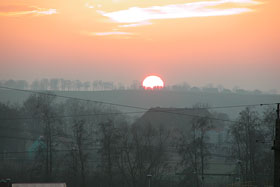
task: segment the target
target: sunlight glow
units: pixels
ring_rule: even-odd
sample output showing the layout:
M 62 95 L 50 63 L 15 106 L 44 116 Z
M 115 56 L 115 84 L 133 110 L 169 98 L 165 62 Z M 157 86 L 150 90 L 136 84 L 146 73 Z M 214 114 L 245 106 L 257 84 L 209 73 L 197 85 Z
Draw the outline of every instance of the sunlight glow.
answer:
M 80 34 L 86 36 L 115 36 L 113 35 L 118 36 L 127 36 L 127 37 L 135 34 L 128 32 L 113 31 L 109 32 L 93 32 L 85 31 L 81 31 Z
M 160 77 L 152 75 L 153 76 L 148 76 L 143 80 L 142 85 L 145 89 L 149 89 L 162 88 L 164 87 L 164 83 L 163 81 Z
M 122 25 L 120 25 L 118 26 L 124 28 L 131 27 L 136 27 L 148 25 L 149 25 L 153 24 L 149 22 L 141 22 L 137 23 L 134 23 Z
M 125 32 L 104 32 L 100 33 L 95 33 L 95 35 L 100 36 L 116 35 L 131 35 L 131 33 Z
M 23 11 L 7 12 L 0 12 L 0 16 L 16 16 L 31 15 L 49 15 L 56 14 L 58 13 L 56 9 L 50 9 L 38 8 L 37 10 Z
M 97 11 L 102 15 L 109 18 L 115 22 L 122 23 L 139 23 L 148 22 L 149 20 L 166 19 L 184 18 L 195 17 L 219 16 L 232 15 L 239 14 L 252 11 L 252 9 L 243 6 L 255 5 L 260 3 L 259 2 L 252 0 L 213 0 L 211 1 L 206 1 L 194 2 L 182 4 L 173 4 L 162 6 L 153 6 L 145 8 L 135 7 L 130 7 L 129 9 L 112 12 Z M 238 8 L 234 7 L 222 8 L 215 7 L 218 6 L 227 4 L 230 3 L 235 4 L 241 7 Z M 136 24 L 132 26 L 137 26 Z

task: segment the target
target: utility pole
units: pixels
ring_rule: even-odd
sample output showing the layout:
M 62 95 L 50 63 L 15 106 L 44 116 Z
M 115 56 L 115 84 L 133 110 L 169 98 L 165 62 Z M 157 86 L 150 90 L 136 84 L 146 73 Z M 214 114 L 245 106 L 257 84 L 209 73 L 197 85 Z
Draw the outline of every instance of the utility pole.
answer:
M 274 149 L 274 187 L 280 187 L 280 116 L 280 103 L 278 103 L 276 113 L 277 111 L 277 116 L 275 128 L 275 137 L 273 149 Z
M 148 187 L 151 187 L 151 179 L 152 175 L 150 174 L 147 175 L 148 179 Z

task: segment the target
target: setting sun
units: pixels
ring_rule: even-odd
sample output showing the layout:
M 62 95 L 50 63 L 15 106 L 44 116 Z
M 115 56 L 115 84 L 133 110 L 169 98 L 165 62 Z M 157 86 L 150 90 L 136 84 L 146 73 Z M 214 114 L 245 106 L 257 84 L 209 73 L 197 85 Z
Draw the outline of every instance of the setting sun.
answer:
M 156 76 L 152 75 L 154 76 L 148 76 L 143 80 L 142 85 L 145 89 L 163 88 L 164 87 L 164 83 L 162 79 L 160 77 Z

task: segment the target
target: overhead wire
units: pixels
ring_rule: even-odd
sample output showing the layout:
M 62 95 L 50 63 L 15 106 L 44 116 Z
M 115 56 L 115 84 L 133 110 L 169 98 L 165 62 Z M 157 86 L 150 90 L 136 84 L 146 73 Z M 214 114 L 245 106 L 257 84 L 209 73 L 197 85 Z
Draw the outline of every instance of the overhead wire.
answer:
M 274 105 L 278 103 L 261 103 L 257 104 L 237 105 L 220 106 L 212 107 L 207 107 L 191 108 L 173 109 L 161 110 L 163 109 L 152 108 L 152 110 L 148 108 L 141 107 L 129 105 L 119 104 L 108 102 L 94 100 L 90 99 L 86 99 L 68 96 L 59 95 L 51 93 L 43 92 L 39 92 L 30 90 L 26 90 L 1 86 L 0 87 L 1 89 L 5 89 L 23 92 L 26 92 L 35 94 L 39 94 L 49 96 L 58 97 L 76 100 L 88 102 L 92 102 L 114 106 L 116 106 L 129 108 L 140 109 L 144 111 L 123 112 L 107 113 L 96 113 L 94 114 L 76 115 L 52 116 L 49 118 L 62 118 L 81 117 L 85 117 L 101 115 L 117 115 L 126 114 L 141 113 L 145 113 L 146 111 L 155 112 L 160 112 L 173 114 L 189 116 L 194 117 L 202 117 L 214 120 L 217 120 L 227 122 L 232 122 L 236 123 L 236 121 L 229 120 L 225 119 L 215 118 L 207 116 L 196 115 L 190 114 L 173 112 L 175 111 L 179 111 L 198 110 L 219 109 L 226 108 L 233 108 L 248 107 L 252 107 L 270 105 Z M 0 118 L 0 120 L 33 120 L 34 118 L 28 117 L 23 117 L 19 118 Z M 42 119 L 40 118 L 35 118 L 36 119 Z
M 38 150 L 31 150 L 29 151 L 6 151 L 0 152 L 0 156 L 2 154 L 16 154 L 33 153 L 38 152 Z M 232 156 L 230 155 L 219 154 L 213 153 L 209 153 L 211 154 L 205 156 L 210 157 L 217 157 L 228 158 L 232 158 Z M 78 149 L 54 149 L 53 152 L 65 152 L 74 151 L 78 151 Z M 101 149 L 103 147 L 101 147 L 95 146 L 97 147 L 87 148 L 83 149 L 83 151 L 97 151 Z M 167 147 L 165 150 L 161 150 L 166 153 L 170 153 L 172 151 L 176 150 L 176 147 L 172 146 L 171 147 Z M 124 149 L 122 148 L 130 149 L 129 147 L 123 146 L 118 146 L 115 148 L 120 149 Z M 155 149 L 161 149 L 163 148 L 157 147 L 152 148 Z M 43 150 L 42 150 L 39 152 L 48 152 Z
M 39 94 L 47 96 L 57 97 L 61 98 L 77 100 L 81 101 L 90 102 L 98 103 L 103 104 L 114 106 L 116 106 L 128 108 L 140 109 L 144 109 L 146 108 L 140 107 L 129 105 L 119 104 L 108 102 L 95 100 L 79 98 L 74 97 L 70 96 L 67 96 L 55 94 L 48 92 L 40 92 L 31 90 L 27 90 L 21 89 L 13 88 L 2 86 L 0 86 L 1 89 L 13 90 L 15 91 L 24 92 L 28 92 L 34 94 Z
M 149 109 L 141 107 L 114 103 L 87 99 L 78 98 L 74 97 L 59 95 L 50 93 L 33 91 L 31 90 L 25 90 L 14 88 L 7 87 L 3 86 L 0 86 L 1 89 L 5 89 L 23 92 L 26 92 L 35 94 L 39 94 L 48 96 L 59 97 L 70 99 L 83 101 L 90 102 L 99 103 L 108 105 L 125 107 L 137 109 L 141 109 L 142 111 L 125 112 L 103 113 L 88 114 L 78 115 L 72 115 L 54 116 L 50 116 L 50 118 L 64 118 L 81 117 L 85 117 L 101 115 L 119 115 L 137 113 L 143 113 L 148 111 L 151 112 L 159 112 L 173 114 L 186 116 L 198 118 L 202 118 L 219 121 L 234 123 L 243 123 L 241 122 L 232 120 L 217 118 L 209 116 L 204 116 L 191 114 L 174 112 L 173 111 L 197 110 L 205 109 L 214 109 L 227 108 L 248 107 L 258 106 L 273 105 L 278 103 L 261 103 L 257 104 L 241 105 L 221 106 L 211 107 L 191 108 L 179 109 L 164 109 L 166 110 L 155 108 Z M 43 118 L 25 117 L 21 117 L 19 118 L 0 118 L 0 120 L 28 120 L 41 119 Z
M 1 89 L 14 90 L 14 91 L 25 92 L 36 94 L 39 94 L 49 96 L 58 97 L 68 99 L 78 100 L 81 101 L 98 103 L 108 105 L 121 107 L 138 109 L 147 110 L 149 110 L 146 108 L 137 106 L 122 104 L 115 103 L 102 101 L 96 100 L 79 98 L 70 96 L 60 95 L 48 92 L 41 92 L 30 90 L 26 90 L 22 89 L 12 88 L 4 86 L 0 86 Z M 193 108 L 179 109 L 180 110 L 190 110 L 209 109 L 232 108 L 249 107 L 260 106 L 269 105 L 273 105 L 277 104 L 277 102 L 275 103 L 264 103 L 240 105 L 232 105 L 224 106 L 206 107 Z
M 73 115 L 66 115 L 50 116 L 47 118 L 51 119 L 55 119 L 66 118 L 83 117 L 99 116 L 106 115 L 116 115 L 131 114 L 144 113 L 148 111 L 146 110 L 144 111 L 139 111 L 123 112 L 117 112 L 95 113 L 89 114 Z M 5 121 L 22 120 L 39 120 L 44 118 L 38 117 L 18 117 L 16 118 L 0 118 L 0 120 Z
M 22 137 L 16 136 L 18 137 L 10 136 L 0 135 L 0 138 L 5 139 L 12 139 L 19 140 L 32 141 L 32 142 L 36 141 L 40 139 L 40 137 L 36 138 L 32 138 Z M 70 141 L 61 140 L 61 139 L 58 141 L 65 143 L 69 143 Z M 66 137 L 60 136 L 57 137 L 61 137 L 65 138 Z M 55 135 L 51 137 L 56 137 Z M 69 137 L 68 137 L 66 138 L 71 138 Z

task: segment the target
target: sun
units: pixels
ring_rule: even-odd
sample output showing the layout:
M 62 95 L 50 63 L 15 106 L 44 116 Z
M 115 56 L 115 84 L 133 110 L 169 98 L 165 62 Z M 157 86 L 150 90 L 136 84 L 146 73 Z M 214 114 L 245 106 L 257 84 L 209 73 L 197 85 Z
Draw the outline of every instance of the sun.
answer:
M 159 76 L 151 75 L 152 76 L 148 76 L 143 80 L 142 84 L 143 88 L 148 89 L 159 89 L 164 87 L 164 82 Z

